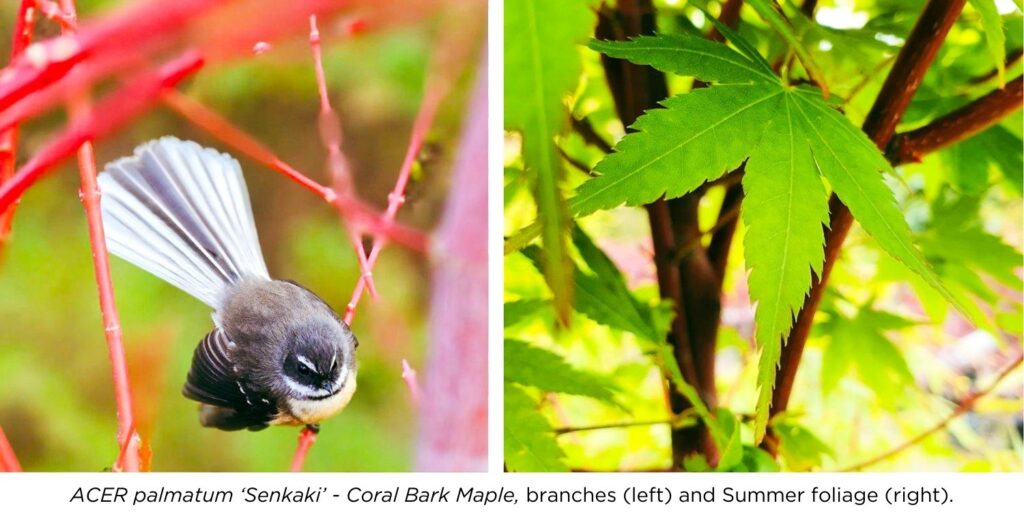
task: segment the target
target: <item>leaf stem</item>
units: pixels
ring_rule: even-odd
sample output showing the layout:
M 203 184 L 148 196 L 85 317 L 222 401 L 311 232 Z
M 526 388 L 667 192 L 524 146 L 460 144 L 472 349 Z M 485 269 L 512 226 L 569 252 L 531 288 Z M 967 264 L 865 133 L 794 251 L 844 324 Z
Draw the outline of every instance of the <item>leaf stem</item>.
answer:
M 978 401 L 996 389 L 1001 382 L 1015 369 L 1020 366 L 1024 358 L 1024 354 L 1018 354 L 1016 358 L 1004 367 L 987 387 L 977 390 L 964 397 L 954 409 L 940 421 L 933 426 L 887 451 L 863 461 L 838 470 L 842 472 L 858 471 L 895 456 L 921 442 L 933 434 L 946 429 L 949 423 L 972 409 Z
M 596 131 L 588 118 L 578 119 L 570 115 L 572 128 L 583 138 L 586 143 L 595 147 L 607 154 L 613 151 L 612 146 L 600 135 Z
M 658 425 L 666 424 L 671 425 L 675 422 L 671 419 L 662 419 L 659 420 L 619 422 L 595 425 L 571 427 L 565 427 L 557 428 L 553 430 L 556 435 L 562 435 L 570 433 L 609 429 L 618 429 Z

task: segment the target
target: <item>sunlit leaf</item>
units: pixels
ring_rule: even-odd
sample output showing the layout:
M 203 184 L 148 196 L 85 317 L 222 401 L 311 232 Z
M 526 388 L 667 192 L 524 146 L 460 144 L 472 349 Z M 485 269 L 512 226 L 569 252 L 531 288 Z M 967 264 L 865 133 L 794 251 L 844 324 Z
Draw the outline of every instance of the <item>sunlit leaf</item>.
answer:
M 559 472 L 568 470 L 563 460 L 565 455 L 556 440 L 551 425 L 538 410 L 538 404 L 521 388 L 514 384 L 504 384 L 504 448 L 505 466 L 512 471 L 535 472 Z
M 506 339 L 504 343 L 504 378 L 506 382 L 535 387 L 542 390 L 590 397 L 614 405 L 620 406 L 615 397 L 615 386 L 611 379 L 590 373 L 573 367 L 557 354 L 520 340 Z
M 960 308 L 957 298 L 944 287 L 910 240 L 910 231 L 881 173 L 892 169 L 873 143 L 841 114 L 824 101 L 817 90 L 806 86 L 792 88 L 765 74 L 759 62 L 722 45 L 712 51 L 707 43 L 691 46 L 689 37 L 677 37 L 652 43 L 649 37 L 628 42 L 602 42 L 598 46 L 607 53 L 669 72 L 682 72 L 718 84 L 665 100 L 662 108 L 649 111 L 632 126 L 636 132 L 624 136 L 613 152 L 595 167 L 596 177 L 582 184 L 570 202 L 573 213 L 582 215 L 601 208 L 648 203 L 661 196 L 673 199 L 747 161 L 743 184 L 746 197 L 742 213 L 748 228 L 745 244 L 751 299 L 757 303 L 757 341 L 762 350 L 755 428 L 755 439 L 763 437 L 781 346 L 810 286 L 812 273 L 820 271 L 823 258 L 823 225 L 827 220 L 827 195 L 820 179 L 824 176 L 861 225 L 883 248 Z M 737 45 L 736 34 L 728 34 Z
M 505 128 L 523 133 L 523 160 L 535 178 L 534 194 L 542 224 L 542 239 L 545 246 L 544 275 L 553 293 L 555 309 L 563 323 L 567 323 L 570 314 L 573 287 L 567 244 L 569 217 L 560 186 L 564 176 L 555 144 L 555 137 L 567 124 L 567 116 L 561 98 L 575 86 L 580 70 L 579 57 L 573 57 L 576 45 L 585 41 L 596 19 L 585 0 L 568 0 L 557 2 L 537 0 L 509 0 L 505 5 Z
M 772 428 L 778 439 L 779 446 L 778 451 L 779 455 L 790 471 L 806 471 L 821 467 L 825 457 L 834 455 L 832 449 L 806 428 L 793 421 L 787 419 L 773 421 Z
M 1001 87 L 1005 82 L 1005 36 L 1003 30 L 1003 24 L 995 0 L 968 0 L 980 15 L 982 28 L 985 36 L 986 46 L 990 56 L 993 60 L 997 70 L 998 81 Z

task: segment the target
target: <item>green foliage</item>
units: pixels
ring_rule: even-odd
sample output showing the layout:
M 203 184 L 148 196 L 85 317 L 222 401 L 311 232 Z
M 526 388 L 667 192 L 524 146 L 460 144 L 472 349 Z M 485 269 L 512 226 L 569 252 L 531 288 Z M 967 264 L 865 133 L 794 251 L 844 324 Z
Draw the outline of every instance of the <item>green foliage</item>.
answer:
M 1005 47 L 1006 38 L 1003 32 L 1003 24 L 997 8 L 995 0 L 970 0 L 970 4 L 977 10 L 980 15 L 986 42 L 986 47 L 996 67 L 998 79 L 1000 86 L 1005 83 L 1005 58 L 1006 54 Z
M 823 84 L 822 74 L 810 53 L 804 47 L 787 19 L 766 0 L 748 0 L 748 2 L 757 12 L 766 23 L 787 42 L 790 48 L 798 57 L 812 79 L 819 84 Z
M 574 227 L 572 234 L 574 245 L 588 269 L 573 267 L 575 301 L 573 305 L 577 311 L 597 322 L 623 331 L 630 332 L 654 342 L 664 341 L 671 315 L 664 304 L 652 307 L 637 300 L 627 288 L 623 277 L 615 265 L 589 238 L 579 227 Z M 523 254 L 530 258 L 538 269 L 542 269 L 543 251 L 538 247 L 532 246 L 524 249 Z
M 564 91 L 562 100 L 595 131 L 555 135 L 560 149 L 583 172 L 566 175 L 567 209 L 576 222 L 566 252 L 573 283 L 574 326 L 559 327 L 552 312 L 552 291 L 543 279 L 548 241 L 531 245 L 548 223 L 525 194 L 506 193 L 506 336 L 533 347 L 555 348 L 580 371 L 608 377 L 631 416 L 591 398 L 556 395 L 533 406 L 558 427 L 617 425 L 558 436 L 566 466 L 590 470 L 681 469 L 692 471 L 806 471 L 850 466 L 890 449 L 896 440 L 927 429 L 948 411 L 949 385 L 960 386 L 965 379 L 948 366 L 948 353 L 988 338 L 947 313 L 951 303 L 999 347 L 1021 331 L 1019 216 L 1022 176 L 1020 113 L 917 162 L 892 167 L 860 127 L 925 3 L 871 0 L 821 5 L 813 17 L 800 12 L 797 2 L 747 1 L 736 32 L 720 24 L 704 9 L 721 3 L 692 1 L 656 11 L 656 33 L 621 41 L 590 41 L 575 93 Z M 1020 72 L 1020 62 L 999 70 L 1000 57 L 1021 47 L 1021 13 L 982 14 L 993 2 L 979 2 L 955 23 L 895 131 L 905 134 L 973 101 Z M 722 310 L 715 356 L 715 409 L 702 402 L 706 384 L 686 381 L 676 358 L 682 345 L 668 322 L 677 310 L 689 316 L 670 325 L 690 330 L 704 309 L 690 305 L 690 296 L 706 297 L 701 266 L 732 211 L 722 199 L 738 179 L 743 188 L 739 219 L 721 285 Z M 822 272 L 831 194 L 848 207 L 856 221 L 836 258 L 823 302 L 805 346 L 786 412 L 767 420 L 768 405 L 783 344 L 816 274 Z M 939 437 L 879 464 L 884 469 L 1020 468 L 1014 437 L 1009 448 L 994 445 L 1009 438 L 985 434 L 988 451 L 979 450 L 980 427 L 954 424 L 955 447 Z M 608 86 L 645 87 L 662 75 L 634 74 L 613 58 L 662 71 L 672 95 L 625 127 Z M 514 134 L 506 145 L 506 191 L 524 190 L 536 173 Z M 704 423 L 717 449 L 715 468 L 703 452 L 680 457 L 672 431 Z M 658 210 L 615 209 L 621 205 L 644 206 L 666 198 L 672 231 L 657 233 L 657 242 L 675 239 L 666 256 L 651 251 L 650 218 Z M 675 306 L 663 298 L 677 268 L 684 303 Z M 666 386 L 694 406 L 675 415 L 665 399 Z M 581 54 L 575 46 L 557 60 L 575 71 Z M 778 453 L 777 460 L 759 445 L 767 425 Z M 630 22 L 611 2 L 607 23 Z M 721 45 L 706 38 L 712 25 L 729 43 Z M 615 147 L 606 155 L 593 134 Z M 694 206 L 696 217 L 677 208 Z M 828 93 L 811 86 L 828 83 Z
M 538 410 L 538 404 L 520 387 L 514 384 L 506 383 L 504 389 L 504 454 L 506 467 L 511 471 L 540 472 L 544 471 L 551 472 L 564 471 L 568 469 L 562 461 L 564 453 L 558 445 L 550 424 Z
M 900 350 L 889 339 L 884 333 L 912 327 L 916 322 L 882 311 L 873 310 L 864 305 L 849 317 L 835 310 L 828 311 L 829 319 L 819 325 L 821 333 L 830 340 L 824 352 L 821 368 L 822 393 L 830 395 L 849 370 L 855 369 L 860 380 L 873 391 L 876 398 L 883 407 L 892 409 L 903 403 L 907 389 L 913 386 L 914 378 Z
M 505 382 L 534 387 L 546 391 L 564 393 L 589 397 L 618 406 L 619 402 L 615 399 L 615 389 L 606 378 L 575 369 L 554 353 L 518 340 L 506 339 L 504 345 Z
M 578 214 L 622 204 L 643 204 L 660 196 L 677 197 L 747 161 L 743 185 L 747 197 L 742 213 L 749 230 L 745 242 L 751 299 L 757 303 L 757 340 L 762 349 L 755 434 L 758 441 L 763 436 L 781 347 L 811 283 L 811 272 L 820 273 L 823 256 L 822 224 L 827 224 L 827 196 L 819 172 L 860 223 L 882 247 L 954 303 L 959 303 L 944 287 L 911 242 L 910 231 L 880 173 L 892 169 L 871 141 L 857 128 L 825 102 L 813 87 L 792 88 L 766 75 L 757 60 L 745 59 L 745 76 L 736 70 L 739 53 L 718 43 L 714 52 L 701 42 L 701 52 L 674 51 L 670 48 L 687 48 L 691 38 L 679 37 L 653 45 L 644 39 L 622 43 L 603 43 L 611 55 L 671 72 L 685 73 L 719 85 L 667 99 L 663 108 L 648 112 L 633 127 L 638 133 L 627 135 L 595 169 L 599 176 L 583 184 L 571 203 Z M 714 72 L 718 60 L 727 62 L 726 72 Z
M 833 454 L 832 449 L 821 441 L 814 433 L 788 418 L 779 418 L 772 422 L 772 430 L 778 441 L 778 453 L 788 469 L 792 471 L 806 471 L 821 467 L 825 457 Z
M 554 304 L 563 323 L 567 322 L 572 301 L 572 277 L 568 263 L 567 238 L 569 219 L 563 195 L 559 187 L 564 176 L 554 139 L 564 126 L 565 118 L 562 97 L 575 85 L 580 69 L 578 59 L 565 59 L 563 55 L 572 53 L 576 44 L 586 40 L 595 18 L 584 0 L 573 0 L 555 3 L 539 0 L 511 0 L 505 3 L 505 65 L 509 72 L 505 73 L 506 108 L 505 123 L 507 129 L 522 132 L 523 156 L 526 166 L 534 171 L 535 182 L 534 194 L 542 223 L 542 239 L 546 249 L 544 253 L 546 259 L 543 266 L 548 283 L 554 295 Z

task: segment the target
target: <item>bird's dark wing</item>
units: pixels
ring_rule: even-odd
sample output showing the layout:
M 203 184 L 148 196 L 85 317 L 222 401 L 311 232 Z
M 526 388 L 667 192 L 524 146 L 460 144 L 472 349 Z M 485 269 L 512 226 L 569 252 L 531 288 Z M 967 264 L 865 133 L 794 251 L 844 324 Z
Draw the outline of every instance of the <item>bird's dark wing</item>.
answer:
M 201 414 L 201 421 L 204 426 L 219 428 L 225 430 L 237 430 L 243 428 L 257 429 L 267 425 L 278 412 L 275 401 L 259 389 L 253 386 L 233 361 L 234 344 L 222 330 L 217 328 L 205 336 L 194 352 L 192 364 L 182 393 L 189 398 L 214 407 L 216 409 L 204 408 L 207 412 Z M 216 410 L 218 414 L 210 414 L 211 410 Z

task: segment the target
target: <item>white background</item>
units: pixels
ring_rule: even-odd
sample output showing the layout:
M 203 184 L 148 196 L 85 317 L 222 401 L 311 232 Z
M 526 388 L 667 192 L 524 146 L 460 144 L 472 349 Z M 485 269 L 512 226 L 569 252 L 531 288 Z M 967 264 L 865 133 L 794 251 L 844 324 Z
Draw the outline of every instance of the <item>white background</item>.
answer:
M 490 460 L 488 474 L 246 474 L 103 474 L 81 473 L 0 475 L 0 512 L 23 510 L 346 510 L 584 510 L 589 511 L 664 510 L 667 504 L 623 504 L 623 493 L 629 486 L 670 488 L 675 498 L 681 490 L 717 488 L 715 505 L 672 502 L 671 510 L 821 511 L 826 510 L 966 510 L 988 512 L 1018 509 L 1023 502 L 1024 480 L 1020 474 L 879 473 L 841 474 L 820 473 L 798 474 L 504 474 L 502 470 L 503 435 L 502 380 L 502 218 L 503 98 L 502 2 L 491 0 L 489 19 L 488 71 L 489 75 L 489 263 L 490 363 L 489 386 Z M 438 504 L 380 503 L 352 503 L 345 498 L 350 489 L 390 490 L 399 487 L 401 499 L 410 487 L 436 490 L 442 488 L 472 487 L 489 490 L 510 489 L 519 497 L 518 505 L 458 503 Z M 182 491 L 198 489 L 234 491 L 235 501 L 230 504 L 130 504 L 136 490 L 155 491 L 163 487 Z M 615 491 L 618 500 L 611 504 L 526 504 L 526 489 Z M 299 505 L 246 503 L 241 489 L 254 486 L 266 491 L 326 487 L 328 491 L 319 502 Z M 891 487 L 911 489 L 945 487 L 953 501 L 943 506 L 931 504 L 889 506 L 884 502 L 885 491 Z M 810 491 L 814 487 L 878 491 L 883 503 L 873 505 L 826 504 L 810 502 Z M 739 490 L 805 490 L 802 503 L 724 503 L 726 486 Z M 70 503 L 79 487 L 84 490 L 94 487 L 127 487 L 127 503 Z

